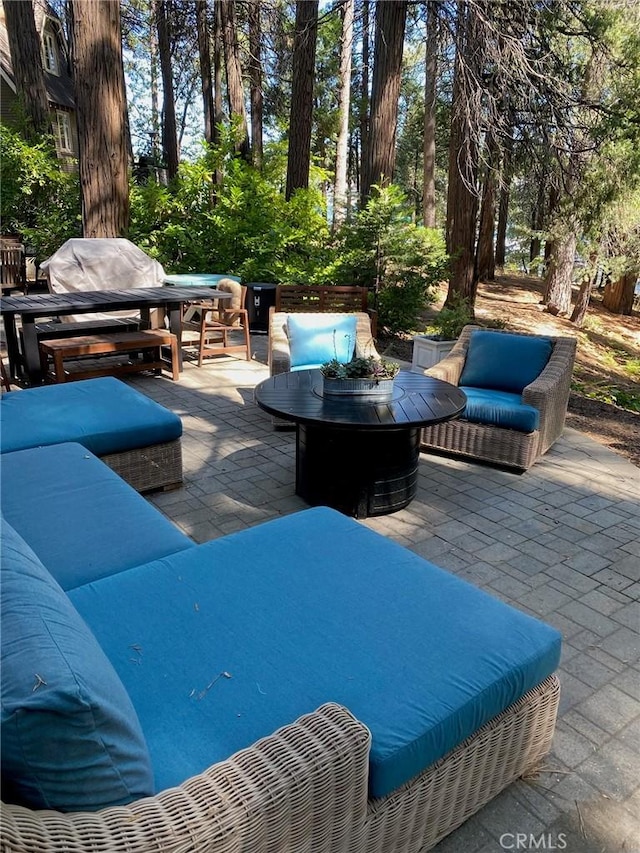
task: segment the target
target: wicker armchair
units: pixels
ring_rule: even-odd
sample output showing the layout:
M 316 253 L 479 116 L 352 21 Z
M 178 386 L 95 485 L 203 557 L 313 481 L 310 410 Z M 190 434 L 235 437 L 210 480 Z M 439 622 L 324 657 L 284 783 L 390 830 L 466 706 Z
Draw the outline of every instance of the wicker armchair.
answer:
M 527 433 L 486 424 L 468 422 L 462 418 L 422 429 L 422 450 L 436 450 L 526 471 L 543 455 L 562 434 L 567 408 L 577 339 L 566 337 L 551 337 L 553 348 L 548 363 L 536 380 L 523 389 L 522 402 L 534 407 L 540 411 L 539 429 Z M 449 355 L 424 373 L 457 385 L 464 367 L 472 331 L 480 327 L 469 325 L 464 327 L 457 342 Z
M 291 355 L 289 342 L 286 331 L 288 312 L 271 311 L 269 321 L 268 360 L 271 375 L 291 371 Z M 370 316 L 364 312 L 354 312 L 357 319 L 356 334 L 356 351 L 358 355 L 367 356 L 378 356 L 373 337 Z M 336 318 L 344 317 L 344 313 L 352 312 L 335 313 Z M 320 314 L 324 318 L 330 317 L 331 313 L 324 313 Z

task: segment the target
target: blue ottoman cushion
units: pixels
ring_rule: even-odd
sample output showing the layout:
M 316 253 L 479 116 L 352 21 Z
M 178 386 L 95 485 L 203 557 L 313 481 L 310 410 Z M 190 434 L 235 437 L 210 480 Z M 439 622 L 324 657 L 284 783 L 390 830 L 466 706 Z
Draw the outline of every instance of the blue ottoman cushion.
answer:
M 351 710 L 371 730 L 370 794 L 383 797 L 426 768 L 552 673 L 558 665 L 561 639 L 558 631 L 503 603 L 347 517 L 327 508 L 315 508 L 267 523 L 70 591 L 70 597 L 98 638 L 130 694 L 149 746 L 158 789 L 175 785 L 327 701 L 338 702 Z M 132 657 L 132 644 L 140 653 Z
M 2 456 L 0 488 L 2 510 L 5 517 L 34 550 L 64 590 L 192 546 L 193 542 L 99 459 L 76 442 L 55 445 L 6 453 Z
M 466 405 L 461 417 L 471 422 L 487 424 L 528 433 L 538 429 L 540 418 L 540 413 L 538 409 L 522 402 L 521 395 L 517 394 L 467 386 L 459 386 L 467 398 Z
M 34 808 L 54 809 L 63 811 L 92 810 L 123 804 L 154 793 L 149 755 L 136 713 L 123 686 L 99 645 L 64 593 L 21 537 L 2 519 L 2 673 L 1 677 L 2 799 Z
M 469 386 L 504 391 L 521 395 L 524 388 L 538 377 L 549 360 L 553 347 L 551 340 L 547 338 L 480 330 L 476 330 L 471 333 L 465 364 L 458 385 Z
M 303 314 L 291 314 L 287 316 L 287 333 L 289 341 L 292 368 L 307 368 L 316 367 L 332 359 L 344 362 L 350 361 L 355 350 L 357 318 L 353 315 L 347 314 L 337 317 L 333 315 Z
M 182 421 L 177 415 L 114 377 L 104 377 L 34 388 L 2 395 L 0 406 L 0 444 L 2 453 L 68 441 L 77 441 L 98 456 L 171 441 L 180 438 L 182 431 Z

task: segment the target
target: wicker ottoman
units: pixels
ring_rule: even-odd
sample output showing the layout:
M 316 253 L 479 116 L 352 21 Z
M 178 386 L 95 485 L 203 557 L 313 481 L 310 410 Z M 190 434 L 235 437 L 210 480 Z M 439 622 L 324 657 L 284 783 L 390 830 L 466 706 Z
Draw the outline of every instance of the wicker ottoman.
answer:
M 64 384 L 38 387 L 3 395 L 0 404 L 0 449 L 2 453 L 65 442 L 78 442 L 99 457 L 139 492 L 178 487 L 182 481 L 182 463 L 181 446 L 182 422 L 177 415 L 114 377 L 103 377 Z

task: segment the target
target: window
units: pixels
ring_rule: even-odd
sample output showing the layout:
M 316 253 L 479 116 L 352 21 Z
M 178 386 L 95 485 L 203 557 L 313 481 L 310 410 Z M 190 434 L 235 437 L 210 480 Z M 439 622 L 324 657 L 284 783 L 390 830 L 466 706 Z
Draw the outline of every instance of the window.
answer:
M 72 152 L 71 129 L 69 115 L 65 112 L 57 111 L 55 128 L 56 134 L 56 146 L 59 151 L 64 152 Z
M 43 36 L 44 56 L 44 62 L 45 70 L 49 72 L 57 75 L 59 74 L 58 65 L 58 56 L 56 42 L 53 34 L 49 32 L 45 32 Z

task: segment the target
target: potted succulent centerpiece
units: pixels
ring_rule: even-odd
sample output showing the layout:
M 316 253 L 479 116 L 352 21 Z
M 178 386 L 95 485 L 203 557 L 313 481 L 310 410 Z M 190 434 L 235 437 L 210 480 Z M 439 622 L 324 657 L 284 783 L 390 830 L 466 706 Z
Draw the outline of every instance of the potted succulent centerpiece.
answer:
M 473 313 L 466 301 L 459 297 L 453 300 L 451 307 L 443 308 L 426 329 L 425 333 L 413 336 L 412 372 L 420 372 L 435 365 L 451 351 L 464 326 L 473 321 Z
M 333 359 L 323 364 L 320 369 L 323 379 L 323 395 L 329 397 L 354 398 L 379 401 L 391 399 L 393 392 L 393 381 L 400 369 L 400 364 L 376 356 L 362 357 L 355 356 L 347 363 Z

